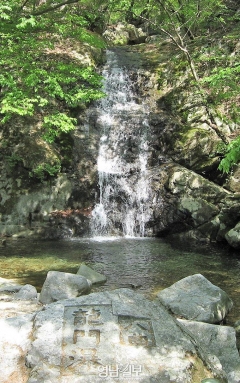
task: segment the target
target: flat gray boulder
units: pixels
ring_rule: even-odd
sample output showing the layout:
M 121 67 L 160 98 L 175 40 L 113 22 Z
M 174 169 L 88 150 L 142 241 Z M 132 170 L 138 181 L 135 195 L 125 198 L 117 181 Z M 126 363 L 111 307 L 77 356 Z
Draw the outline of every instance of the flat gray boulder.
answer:
M 30 376 L 28 383 L 50 382 L 55 383 L 102 383 L 103 381 L 109 383 L 118 382 L 170 383 L 174 382 L 183 383 L 193 381 L 194 377 L 198 375 L 199 380 L 215 377 L 226 383 L 224 372 L 211 364 L 208 359 L 204 357 L 204 352 L 200 355 L 199 349 L 185 331 L 185 328 L 174 319 L 161 304 L 149 300 L 129 289 L 119 289 L 113 291 L 96 293 L 46 305 L 44 310 L 38 313 L 34 320 L 34 334 L 31 347 L 26 358 L 26 363 L 30 370 Z
M 163 305 L 175 315 L 190 320 L 212 323 L 218 323 L 222 321 L 231 309 L 233 305 L 232 301 L 224 291 L 210 282 L 202 274 L 196 274 L 182 279 L 171 286 L 161 291 L 157 297 Z
M 74 274 L 55 271 L 49 271 L 46 279 L 44 283 L 40 294 L 39 301 L 44 304 L 48 304 L 60 300 L 77 297 L 84 294 L 88 294 L 91 289 L 91 282 L 84 277 L 79 275 Z
M 183 325 L 190 331 L 196 342 L 200 345 L 205 348 L 208 353 L 210 358 L 217 358 L 222 369 L 226 372 L 228 383 L 240 383 L 240 359 L 238 351 L 236 345 L 236 335 L 233 327 L 225 326 L 218 326 L 210 324 L 192 321 L 184 320 L 178 320 Z
M 82 264 L 79 269 L 77 273 L 77 275 L 81 275 L 83 276 L 92 282 L 92 284 L 103 284 L 105 283 L 107 279 L 106 276 L 103 275 L 97 272 L 84 264 Z

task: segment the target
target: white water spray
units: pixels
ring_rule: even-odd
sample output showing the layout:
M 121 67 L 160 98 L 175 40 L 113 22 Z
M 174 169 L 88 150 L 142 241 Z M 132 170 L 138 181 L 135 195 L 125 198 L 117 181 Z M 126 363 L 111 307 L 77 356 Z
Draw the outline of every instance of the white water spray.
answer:
M 102 132 L 100 143 L 98 160 L 99 186 L 100 191 L 99 200 L 92 213 L 91 226 L 92 236 L 122 235 L 130 237 L 144 237 L 146 224 L 149 219 L 149 213 L 146 206 L 150 193 L 147 168 L 148 158 L 148 109 L 145 103 L 140 103 L 134 90 L 135 83 L 131 79 L 130 73 L 118 64 L 118 57 L 116 53 L 108 50 L 106 66 L 103 71 L 104 83 L 104 91 L 107 95 L 98 105 L 98 124 L 101 128 Z

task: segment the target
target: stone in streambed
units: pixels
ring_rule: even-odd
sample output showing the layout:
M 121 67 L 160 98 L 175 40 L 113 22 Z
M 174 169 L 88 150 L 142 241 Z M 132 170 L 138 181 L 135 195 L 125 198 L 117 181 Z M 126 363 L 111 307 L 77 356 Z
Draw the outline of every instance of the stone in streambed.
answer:
M 46 279 L 44 283 L 40 294 L 39 301 L 44 304 L 48 304 L 60 300 L 77 297 L 84 294 L 88 294 L 90 292 L 92 284 L 89 280 L 82 276 L 69 273 L 60 272 L 56 271 L 49 271 Z
M 77 275 L 81 275 L 83 276 L 92 282 L 92 284 L 103 284 L 105 283 L 107 279 L 106 276 L 103 275 L 97 272 L 84 264 L 82 264 L 79 269 L 77 273 Z

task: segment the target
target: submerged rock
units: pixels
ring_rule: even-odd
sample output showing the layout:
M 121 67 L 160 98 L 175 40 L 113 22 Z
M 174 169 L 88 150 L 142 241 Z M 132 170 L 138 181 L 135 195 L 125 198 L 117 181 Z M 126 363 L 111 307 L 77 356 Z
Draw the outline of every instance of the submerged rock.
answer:
M 84 277 L 82 276 L 69 273 L 60 272 L 56 271 L 49 271 L 46 279 L 44 283 L 40 294 L 39 301 L 44 304 L 48 304 L 59 300 L 77 297 L 83 294 L 87 294 L 90 292 L 92 283 Z
M 218 323 L 222 321 L 233 306 L 233 302 L 223 290 L 213 284 L 200 274 L 196 274 L 182 279 L 171 286 L 165 289 L 158 294 L 158 298 L 164 306 L 177 316 L 182 317 L 186 319 L 210 323 Z
M 107 279 L 106 276 L 103 275 L 97 272 L 84 264 L 82 264 L 79 269 L 77 273 L 77 275 L 81 275 L 90 280 L 92 284 L 101 284 L 105 283 Z

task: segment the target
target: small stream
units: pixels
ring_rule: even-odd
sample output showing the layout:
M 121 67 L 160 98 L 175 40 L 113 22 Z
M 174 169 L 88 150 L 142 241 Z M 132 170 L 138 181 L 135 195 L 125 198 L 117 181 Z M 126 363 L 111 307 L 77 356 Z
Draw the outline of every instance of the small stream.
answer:
M 240 318 L 240 262 L 239 253 L 217 246 L 207 246 L 187 248 L 176 247 L 161 238 L 105 238 L 97 239 L 83 238 L 77 239 L 53 241 L 25 239 L 8 239 L 6 247 L 0 247 L 0 277 L 14 279 L 19 283 L 24 284 L 29 283 L 37 287 L 39 292 L 49 270 L 55 270 L 76 273 L 82 262 L 107 276 L 107 282 L 104 286 L 94 287 L 92 291 L 100 291 L 125 287 L 131 288 L 136 286 L 136 291 L 144 294 L 152 300 L 157 292 L 169 286 L 184 277 L 197 273 L 201 273 L 213 283 L 227 292 L 234 302 L 234 307 L 228 317 L 228 323 L 231 324 Z

